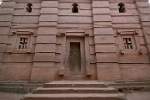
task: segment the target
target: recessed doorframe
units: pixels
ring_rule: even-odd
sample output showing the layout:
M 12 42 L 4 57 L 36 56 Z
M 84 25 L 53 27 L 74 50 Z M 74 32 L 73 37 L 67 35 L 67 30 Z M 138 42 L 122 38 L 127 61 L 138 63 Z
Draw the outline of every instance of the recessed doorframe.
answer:
M 80 40 L 84 41 L 80 43 L 84 43 L 84 72 L 83 70 L 84 73 L 81 75 L 78 76 L 84 76 L 82 77 L 77 78 L 81 80 L 87 79 L 91 79 L 92 77 L 92 80 L 95 76 L 96 74 L 97 76 L 96 72 L 97 71 L 95 71 L 95 75 L 93 77 L 93 70 L 95 70 L 96 70 L 95 67 L 91 67 L 90 64 L 90 42 L 89 31 L 84 32 L 80 31 L 82 32 L 76 31 L 78 32 L 73 31 L 69 31 L 65 33 L 63 34 L 65 35 L 61 35 L 62 42 L 62 46 L 61 49 L 62 47 L 61 56 L 61 62 L 59 66 L 60 66 L 59 69 L 60 67 L 59 72 L 59 76 L 61 76 L 61 80 L 62 79 L 68 80 L 69 78 L 67 77 L 70 77 L 68 69 L 69 68 L 68 65 L 69 49 L 68 50 L 69 46 L 69 42 L 67 42 L 71 40 L 73 42 L 80 42 L 76 40 Z M 83 49 L 82 50 L 83 47 L 81 47 L 82 51 Z M 82 55 L 81 58 L 82 60 Z M 90 69 L 93 68 L 95 69 Z M 62 77 L 63 75 L 63 78 Z
M 69 55 L 69 60 L 68 58 L 69 62 L 68 60 L 69 64 L 69 69 L 72 73 L 73 74 L 80 74 L 82 72 L 81 65 L 81 46 L 80 42 L 70 42 L 69 46 L 70 44 Z
M 67 37 L 66 40 L 66 62 L 65 66 L 66 72 L 66 78 L 69 79 L 83 79 L 85 76 L 86 64 L 85 60 L 86 62 L 85 53 L 85 42 L 84 37 Z

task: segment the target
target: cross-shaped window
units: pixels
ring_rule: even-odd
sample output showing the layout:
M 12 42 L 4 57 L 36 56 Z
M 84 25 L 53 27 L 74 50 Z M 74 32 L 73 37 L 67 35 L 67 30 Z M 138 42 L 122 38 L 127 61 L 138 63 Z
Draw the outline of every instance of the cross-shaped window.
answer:
M 28 42 L 28 38 L 26 37 L 20 37 L 19 45 L 18 48 L 21 49 L 27 49 Z
M 123 38 L 124 46 L 125 49 L 133 49 L 133 46 L 132 39 L 128 37 L 129 38 Z

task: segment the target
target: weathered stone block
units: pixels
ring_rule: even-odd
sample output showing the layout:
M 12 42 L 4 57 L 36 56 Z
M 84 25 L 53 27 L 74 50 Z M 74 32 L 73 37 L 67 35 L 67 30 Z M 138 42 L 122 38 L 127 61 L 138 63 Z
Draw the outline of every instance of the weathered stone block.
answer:
M 57 7 L 58 5 L 58 1 L 42 1 L 41 7 Z
M 113 27 L 116 28 L 120 28 L 124 29 L 131 28 L 141 28 L 141 25 L 139 24 L 131 24 L 127 23 L 125 24 L 113 24 Z
M 149 64 L 122 64 L 120 65 L 121 69 L 122 75 L 123 80 L 127 81 L 128 79 L 128 81 L 131 80 L 136 80 L 134 81 L 138 80 L 136 81 L 143 80 L 149 80 L 150 78 L 149 70 L 150 70 Z
M 112 27 L 112 22 L 94 22 L 94 27 L 96 28 L 100 27 L 101 28 L 105 28 Z
M 38 30 L 38 34 L 55 34 L 56 35 L 58 30 L 54 27 L 40 27 Z M 40 23 L 43 24 L 45 23 Z
M 42 8 L 40 12 L 42 14 L 57 14 L 58 12 L 58 8 Z
M 0 43 L 2 44 L 3 43 L 7 43 L 8 42 L 7 39 L 8 39 L 7 36 L 0 35 Z
M 11 24 L 11 22 L 0 22 L 0 27 L 4 27 L 12 25 Z
M 0 15 L 3 14 L 12 14 L 13 13 L 13 9 L 11 8 L 1 8 L 0 11 Z
M 110 43 L 111 44 L 115 43 L 115 39 L 114 36 L 95 36 L 95 43 L 98 44 L 96 43 L 109 44 Z
M 95 54 L 91 54 L 90 57 L 90 62 L 91 64 L 96 63 L 96 59 Z M 91 70 L 92 70 L 92 69 L 91 68 Z
M 35 24 L 33 23 L 37 24 L 39 21 L 39 17 L 37 16 L 15 16 L 13 20 L 13 23 L 21 23 L 19 24 L 24 23 L 30 23 Z
M 110 34 L 110 35 L 114 34 L 112 28 L 94 28 L 94 34 L 97 35 L 101 35 L 108 34 L 106 35 Z
M 149 56 L 147 55 L 148 53 L 148 48 L 147 48 L 143 45 L 144 46 L 140 46 L 140 49 L 143 54 Z M 150 50 L 150 49 L 149 48 L 149 50 Z
M 150 22 L 144 22 L 142 23 L 144 27 L 150 27 Z
M 6 50 L 6 44 L 0 44 L 0 53 L 7 51 Z
M 0 27 L 0 34 L 8 34 L 10 29 L 9 27 Z
M 61 23 L 92 23 L 92 21 L 91 17 L 80 17 L 82 16 L 78 17 L 72 16 L 67 16 L 63 17 L 65 16 L 60 16 L 58 22 Z
M 50 27 L 51 26 L 52 27 L 57 26 L 57 22 L 40 22 L 39 25 L 41 27 Z M 40 28 L 39 27 L 39 29 L 40 29 Z M 46 32 L 46 31 L 45 30 L 45 32 Z M 49 32 L 49 31 L 48 30 L 48 32 Z
M 140 7 L 149 7 L 149 4 L 146 2 L 136 2 L 137 6 Z
M 90 54 L 95 54 L 95 46 L 90 46 Z
M 58 17 L 57 19 L 57 15 L 41 15 L 39 19 L 39 21 L 57 21 Z
M 4 67 L 1 67 L 0 80 L 3 81 L 26 81 L 30 79 L 31 65 L 31 63 L 8 63 L 2 66 Z
M 138 11 L 135 9 L 126 10 L 126 12 L 124 13 L 119 13 L 119 10 L 118 9 L 116 10 L 117 9 L 113 10 L 112 8 L 111 13 L 111 15 L 114 16 L 137 16 L 138 15 Z
M 28 54 L 7 54 L 9 55 L 5 55 L 5 57 L 4 61 L 7 62 L 32 62 L 32 55 Z
M 95 47 L 95 51 L 98 52 L 108 52 L 106 53 L 111 52 L 116 52 L 116 46 L 112 44 L 103 45 L 99 44 L 96 44 Z
M 36 43 L 42 43 L 40 44 L 44 43 L 47 43 L 52 44 L 56 43 L 56 36 L 38 36 L 37 39 Z
M 58 24 L 58 27 L 61 28 L 71 28 L 69 29 L 74 28 L 83 28 L 87 27 L 88 28 L 92 27 L 92 25 L 88 23 L 80 23 L 80 21 L 77 25 L 77 23 L 68 23 L 70 24 L 66 23 L 68 24 L 62 23 Z
M 150 35 L 150 28 L 148 27 L 144 27 L 143 29 L 145 34 Z
M 0 64 L 1 66 L 1 62 L 3 61 L 3 55 L 5 54 L 1 53 L 0 54 Z
M 116 53 L 96 53 L 96 62 L 104 62 L 102 63 L 106 62 L 104 63 L 109 62 L 107 63 L 114 62 L 118 62 L 118 57 Z
M 33 28 L 37 28 L 39 26 L 36 24 L 31 24 L 25 23 L 27 24 L 22 23 L 22 24 L 17 23 L 12 25 L 14 26 L 11 28 L 28 28 L 26 29 Z
M 149 21 L 150 23 L 150 15 L 142 15 L 141 18 L 142 21 Z
M 110 15 L 94 15 L 93 19 L 95 20 L 93 21 L 102 21 L 103 22 L 108 21 L 112 21 L 112 20 Z
M 109 14 L 110 13 L 110 9 L 108 8 L 93 8 L 93 14 Z
M 92 6 L 95 7 L 109 7 L 109 2 L 107 1 L 93 1 L 93 2 Z
M 40 14 L 40 10 L 38 9 L 33 9 L 31 13 L 29 13 L 25 10 L 23 9 L 19 9 L 14 11 L 14 15 L 18 16 L 17 15 L 19 16 L 20 15 L 24 16 L 22 15 L 26 16 L 24 15 L 31 16 L 39 16 Z
M 42 67 L 33 67 L 32 71 L 31 80 L 32 81 L 37 81 L 35 82 L 40 81 L 40 82 L 44 81 L 48 82 L 50 80 L 55 80 L 56 79 L 57 69 L 56 67 L 46 67 L 40 66 Z
M 139 63 L 148 63 L 149 62 L 149 58 L 148 58 L 147 54 L 141 55 L 138 54 L 138 52 L 136 53 L 130 53 L 126 54 L 125 52 L 125 55 L 118 57 L 120 58 L 119 61 L 121 63 L 134 63 L 132 64 Z
M 36 44 L 35 52 L 55 52 L 56 46 L 55 44 Z M 43 48 L 44 48 L 44 49 L 43 50 Z
M 11 21 L 12 17 L 11 15 L 0 15 L 0 21 Z
M 39 61 L 43 62 L 41 61 L 45 62 L 49 61 L 54 62 L 56 61 L 55 57 L 56 59 L 55 54 L 56 53 L 36 53 L 34 57 L 34 61 Z
M 97 73 L 98 77 L 97 75 L 98 79 L 99 80 L 104 81 L 119 80 L 121 79 L 121 74 L 119 66 L 117 63 L 97 63 Z
M 52 67 L 56 66 L 54 62 L 34 62 L 33 65 L 33 67 L 38 67 L 36 68 L 41 67 Z
M 9 8 L 14 7 L 16 3 L 14 2 L 8 1 L 10 2 L 5 2 L 1 4 L 1 7 L 5 8 L 3 7 Z
M 59 4 L 59 8 L 62 9 L 68 9 L 72 7 L 72 3 L 63 2 Z
M 139 8 L 140 13 L 145 14 L 150 14 L 150 8 Z
M 112 17 L 112 22 L 115 23 L 139 23 L 139 17 L 137 16 L 131 16 L 129 17 Z

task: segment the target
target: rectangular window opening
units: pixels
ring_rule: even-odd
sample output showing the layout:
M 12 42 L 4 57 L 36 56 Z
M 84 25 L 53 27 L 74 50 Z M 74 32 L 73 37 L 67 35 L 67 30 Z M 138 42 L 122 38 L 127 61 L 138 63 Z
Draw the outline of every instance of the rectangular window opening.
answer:
M 28 38 L 26 37 L 20 37 L 18 48 L 19 49 L 27 49 L 28 42 Z
M 134 44 L 133 41 L 134 43 L 133 38 L 129 37 L 123 37 L 124 47 L 126 49 L 134 49 Z

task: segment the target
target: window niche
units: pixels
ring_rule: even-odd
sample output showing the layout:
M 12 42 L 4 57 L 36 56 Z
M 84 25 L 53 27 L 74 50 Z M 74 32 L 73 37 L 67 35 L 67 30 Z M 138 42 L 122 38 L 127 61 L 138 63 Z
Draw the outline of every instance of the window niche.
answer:
M 123 31 L 121 32 L 117 32 L 117 43 L 119 47 L 120 53 L 120 54 L 129 53 L 136 53 L 134 52 L 138 51 L 139 45 L 138 44 L 138 40 L 137 33 L 134 31 Z
M 15 31 L 17 32 L 12 32 L 12 37 L 11 35 L 12 39 L 12 47 L 14 52 L 19 53 L 17 52 L 22 53 L 31 53 L 33 47 L 32 46 L 34 40 L 33 33 L 28 31 Z
M 119 13 L 125 13 L 126 12 L 126 8 L 124 3 L 120 2 L 118 5 L 119 9 L 118 7 Z
M 72 6 L 72 13 L 78 13 L 79 12 L 79 8 L 77 3 L 73 3 Z
M 19 51 L 21 49 L 27 49 L 28 47 L 29 41 L 29 37 L 21 36 L 19 38 L 19 42 L 18 40 L 19 44 L 18 42 L 18 47 Z
M 124 49 L 128 50 L 132 50 L 136 49 L 135 40 L 133 35 L 124 35 L 126 36 L 122 36 L 122 38 Z
M 32 5 L 33 7 L 32 3 L 27 3 L 26 6 L 26 11 L 30 13 L 32 12 Z

